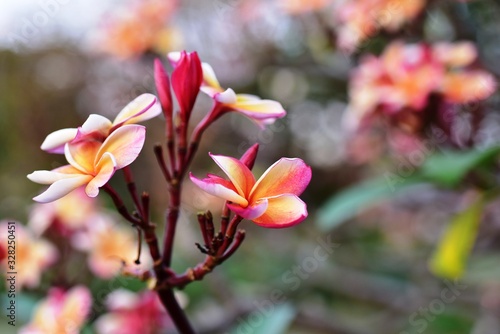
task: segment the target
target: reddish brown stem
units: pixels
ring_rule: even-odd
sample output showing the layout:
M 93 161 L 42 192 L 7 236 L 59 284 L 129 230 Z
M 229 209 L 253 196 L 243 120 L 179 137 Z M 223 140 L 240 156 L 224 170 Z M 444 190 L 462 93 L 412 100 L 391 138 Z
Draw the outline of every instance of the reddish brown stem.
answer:
M 136 209 L 138 213 L 142 216 L 144 215 L 141 204 L 138 197 L 137 192 L 136 184 L 135 183 L 132 172 L 129 166 L 123 167 L 123 171 L 129 193 L 130 194 Z
M 163 149 L 160 144 L 156 144 L 154 147 L 154 151 L 157 161 L 164 176 L 167 182 L 170 183 L 172 182 L 172 177 L 165 162 L 163 153 Z
M 224 237 L 224 240 L 221 246 L 218 250 L 217 252 L 217 256 L 222 256 L 225 252 L 232 242 L 238 225 L 243 219 L 243 218 L 237 215 L 235 215 L 229 224 L 228 227 L 227 231 Z
M 162 262 L 165 267 L 170 267 L 171 263 L 172 253 L 177 222 L 179 214 L 180 196 L 180 184 L 172 184 L 172 186 L 170 189 L 170 203 L 166 221 L 167 224 L 164 239 L 164 246 L 163 257 Z
M 227 251 L 220 259 L 221 263 L 230 257 L 235 253 L 242 243 L 245 238 L 246 234 L 247 233 L 243 230 L 239 230 L 236 234 L 234 241 L 231 245 L 229 249 Z
M 172 289 L 168 288 L 169 289 L 162 289 L 158 291 L 158 294 L 162 303 L 167 310 L 171 318 L 179 332 L 183 334 L 196 334 L 185 314 L 176 299 Z

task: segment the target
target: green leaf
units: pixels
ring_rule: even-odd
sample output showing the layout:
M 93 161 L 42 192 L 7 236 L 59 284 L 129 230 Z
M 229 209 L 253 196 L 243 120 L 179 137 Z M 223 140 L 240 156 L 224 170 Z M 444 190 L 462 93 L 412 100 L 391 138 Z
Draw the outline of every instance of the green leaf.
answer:
M 326 230 L 334 228 L 349 219 L 353 217 L 361 211 L 382 201 L 396 197 L 422 181 L 420 177 L 416 176 L 404 178 L 392 173 L 386 172 L 384 177 L 367 181 L 349 188 L 333 197 L 319 210 L 318 215 L 317 223 L 321 229 Z
M 421 175 L 427 180 L 449 187 L 458 185 L 463 178 L 472 170 L 480 166 L 483 166 L 492 163 L 500 152 L 500 145 L 482 150 L 473 150 L 465 152 L 449 151 L 439 154 L 435 154 L 429 157 L 423 165 L 421 169 Z
M 477 234 L 479 225 L 482 215 L 485 200 L 482 198 L 475 202 L 468 208 L 455 216 L 445 232 L 435 252 L 429 262 L 429 268 L 435 275 L 444 278 L 455 279 L 461 277 L 465 271 L 466 263 L 475 241 Z
M 267 334 L 271 333 L 276 334 L 284 334 L 287 329 L 295 317 L 296 311 L 292 305 L 288 303 L 276 305 L 269 301 L 266 303 L 262 302 L 259 307 L 249 314 L 241 319 L 238 320 L 238 326 L 232 330 L 232 334 L 242 333 L 251 334 Z

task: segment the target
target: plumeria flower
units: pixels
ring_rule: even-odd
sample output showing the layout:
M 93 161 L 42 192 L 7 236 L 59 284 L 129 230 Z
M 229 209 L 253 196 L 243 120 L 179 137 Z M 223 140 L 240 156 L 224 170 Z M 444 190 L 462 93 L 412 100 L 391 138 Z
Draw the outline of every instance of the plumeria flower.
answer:
M 349 88 L 350 104 L 345 115 L 344 123 L 348 130 L 355 130 L 361 126 L 363 121 L 378 114 L 383 114 L 393 119 L 406 117 L 410 117 L 418 126 L 412 125 L 413 128 L 419 128 L 419 124 L 428 117 L 422 112 L 428 106 L 431 95 L 438 96 L 448 103 L 469 103 L 487 98 L 494 92 L 496 85 L 493 75 L 481 70 L 472 70 L 467 68 L 477 57 L 477 52 L 473 44 L 467 42 L 457 43 L 438 43 L 434 45 L 422 44 L 405 44 L 400 41 L 395 41 L 386 48 L 380 57 L 370 56 L 363 58 L 360 65 L 353 72 Z
M 268 124 L 272 124 L 276 119 L 284 117 L 287 113 L 279 102 L 265 99 L 264 100 L 257 96 L 248 94 L 237 94 L 230 88 L 226 89 L 222 88 L 218 80 L 212 67 L 206 63 L 202 63 L 203 75 L 203 81 L 200 89 L 214 100 L 216 104 L 212 111 L 206 118 L 207 120 L 214 121 L 226 112 L 236 111 L 246 116 L 255 122 L 261 127 Z M 167 56 L 174 67 L 179 66 L 180 52 L 171 52 Z
M 106 306 L 110 312 L 98 318 L 95 324 L 97 334 L 114 334 L 157 333 L 165 331 L 173 327 L 173 323 L 159 300 L 158 296 L 155 292 L 146 290 L 138 294 L 122 289 L 114 291 L 107 296 L 106 301 Z M 181 303 L 185 304 L 186 297 L 181 298 Z
M 45 204 L 36 204 L 31 208 L 29 217 L 28 226 L 37 236 L 41 235 L 48 229 L 54 231 L 59 235 L 63 236 L 67 236 L 71 235 L 75 232 L 82 229 L 89 224 L 93 223 L 95 215 L 97 214 L 96 202 L 87 196 L 83 188 L 79 188 L 57 201 Z
M 132 229 L 126 227 L 115 223 L 112 217 L 104 213 L 98 215 L 94 215 L 92 223 L 87 225 L 87 229 L 74 235 L 71 242 L 75 248 L 88 253 L 87 263 L 91 271 L 98 277 L 105 279 L 111 279 L 122 271 L 133 272 L 144 272 L 151 268 L 151 259 L 146 253 L 142 253 L 140 259 L 140 265 L 136 265 L 134 261 L 137 257 L 137 241 Z
M 426 0 L 401 1 L 389 0 L 356 0 L 354 1 L 338 1 L 334 3 L 336 7 L 334 11 L 338 36 L 337 41 L 338 45 L 343 49 L 350 52 L 355 50 L 356 46 L 382 29 L 392 32 L 396 31 L 406 23 L 414 19 L 425 8 Z
M 123 108 L 112 122 L 105 117 L 95 114 L 90 115 L 84 124 L 79 128 L 72 128 L 62 129 L 49 134 L 41 145 L 41 149 L 53 153 L 64 153 L 64 148 L 65 144 L 74 140 L 83 141 L 87 136 L 91 140 L 99 140 L 103 141 L 115 130 L 127 124 L 133 124 L 151 119 L 155 117 L 161 113 L 161 107 L 159 102 L 155 96 L 151 94 L 142 94 L 136 98 Z
M 69 164 L 50 171 L 35 171 L 27 176 L 31 181 L 42 184 L 50 184 L 49 189 L 32 199 L 36 201 L 45 203 L 55 201 L 81 186 L 86 185 L 85 192 L 90 197 L 97 197 L 100 188 L 107 183 L 116 171 L 131 164 L 138 156 L 143 146 L 145 139 L 145 127 L 140 125 L 128 124 L 121 126 L 110 134 L 102 143 L 100 134 L 94 132 L 85 136 L 85 140 L 75 140 L 65 145 L 65 156 Z
M 190 174 L 191 180 L 199 187 L 208 193 L 226 200 L 230 209 L 238 215 L 246 219 L 251 220 L 258 225 L 270 228 L 280 228 L 292 226 L 301 222 L 307 217 L 307 211 L 305 203 L 298 197 L 305 189 L 311 180 L 311 169 L 299 158 L 282 158 L 270 167 L 266 171 L 257 181 L 248 167 L 240 160 L 230 157 L 209 154 L 211 157 L 229 178 L 229 181 L 218 176 L 209 174 L 207 178 L 201 180 Z
M 139 56 L 149 51 L 153 51 L 162 53 L 175 48 L 182 43 L 182 36 L 178 30 L 172 25 L 168 23 L 178 6 L 177 1 L 173 0 L 169 1 L 157 0 L 142 0 L 138 1 L 128 1 L 124 7 L 120 7 L 114 6 L 112 15 L 107 15 L 104 24 L 98 30 L 91 34 L 91 42 L 96 50 L 114 55 L 120 58 L 130 58 Z
M 89 314 L 92 304 L 92 298 L 89 290 L 83 286 L 76 286 L 66 292 L 59 288 L 53 288 L 49 291 L 48 296 L 37 305 L 35 309 L 30 323 L 20 329 L 19 334 L 78 334 L 83 326 Z
M 58 252 L 55 246 L 51 243 L 34 235 L 31 230 L 20 224 L 16 224 L 16 260 L 15 271 L 17 272 L 16 279 L 16 284 L 19 288 L 26 286 L 32 288 L 36 288 L 39 284 L 42 273 L 50 266 L 55 263 L 58 257 Z M 7 242 L 0 243 L 0 266 L 7 268 Z M 8 221 L 0 222 L 0 238 L 7 241 L 8 233 Z

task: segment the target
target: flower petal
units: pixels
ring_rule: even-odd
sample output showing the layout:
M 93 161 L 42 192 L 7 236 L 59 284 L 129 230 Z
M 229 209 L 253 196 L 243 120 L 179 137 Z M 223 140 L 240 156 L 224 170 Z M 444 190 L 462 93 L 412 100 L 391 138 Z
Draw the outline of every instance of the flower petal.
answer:
M 286 194 L 270 198 L 267 198 L 268 202 L 268 207 L 264 214 L 254 219 L 253 222 L 263 227 L 272 228 L 283 228 L 292 226 L 298 224 L 308 216 L 306 204 L 301 199 L 294 195 Z
M 38 202 L 45 203 L 54 201 L 61 198 L 66 195 L 72 191 L 89 182 L 93 177 L 89 175 L 75 174 L 76 175 L 66 174 L 69 176 L 67 178 L 63 178 L 54 182 L 46 191 L 32 199 Z
M 57 153 L 61 154 L 64 153 L 64 145 L 74 139 L 77 134 L 78 129 L 74 128 L 68 128 L 66 129 L 62 129 L 54 132 L 48 135 L 45 139 L 41 146 L 42 150 L 52 153 Z
M 90 134 L 96 132 L 105 138 L 109 133 L 110 128 L 111 129 L 112 125 L 111 121 L 105 117 L 97 114 L 91 114 L 84 123 L 81 127 L 80 131 L 82 135 Z
M 302 193 L 309 183 L 311 178 L 311 168 L 304 163 L 304 161 L 298 158 L 282 158 L 267 169 L 265 173 L 258 179 L 250 195 L 250 199 L 257 199 L 285 194 L 290 194 L 299 195 Z
M 218 91 L 223 91 L 223 90 L 218 80 L 212 67 L 207 63 L 202 63 L 203 79 L 203 86 L 207 86 Z
M 251 220 L 262 216 L 268 207 L 268 199 L 262 199 L 245 207 L 235 204 L 229 203 L 227 204 L 228 208 L 238 215 L 246 219 Z
M 229 88 L 223 92 L 217 93 L 212 97 L 218 102 L 224 104 L 235 104 L 237 101 L 237 97 L 234 91 L 230 88 Z
M 94 171 L 94 163 L 95 157 L 101 146 L 101 144 L 99 141 L 89 140 L 82 140 L 74 143 L 67 143 L 65 147 L 65 156 L 70 165 L 71 165 L 85 174 L 92 174 Z
M 286 115 L 286 111 L 285 111 L 280 103 L 272 100 L 255 100 L 241 99 L 237 94 L 238 100 L 235 104 L 228 105 L 228 107 L 243 114 L 248 117 L 252 119 L 260 120 L 267 119 L 275 119 L 284 117 Z
M 162 106 L 163 112 L 165 115 L 171 118 L 172 116 L 173 109 L 169 78 L 163 65 L 157 57 L 154 62 L 154 76 L 156 89 Z
M 259 144 L 257 143 L 253 145 L 240 157 L 242 158 L 238 159 L 247 166 L 250 170 L 253 168 L 259 148 Z
M 245 198 L 239 195 L 234 188 L 233 184 L 229 181 L 219 177 L 213 175 L 209 175 L 209 177 L 201 180 L 195 177 L 190 173 L 190 178 L 194 184 L 206 192 L 217 197 L 236 203 L 242 206 L 247 206 L 248 202 Z
M 113 128 L 116 128 L 124 124 L 129 124 L 136 123 L 147 120 L 153 118 L 157 116 L 161 113 L 161 107 L 159 102 L 156 97 L 152 94 L 142 94 L 129 103 L 128 105 L 124 107 L 116 117 L 113 123 Z
M 446 99 L 454 103 L 465 103 L 485 99 L 491 95 L 496 90 L 496 83 L 494 77 L 490 74 L 486 72 L 477 70 L 479 71 L 457 72 L 447 74 L 443 80 L 442 89 Z
M 90 197 L 96 197 L 99 192 L 99 188 L 106 184 L 110 179 L 114 173 L 116 169 L 116 161 L 112 154 L 108 152 L 103 154 L 100 160 L 96 166 L 96 170 L 97 174 L 88 184 L 85 190 L 86 194 Z
M 116 169 L 120 169 L 132 163 L 138 156 L 144 144 L 145 138 L 145 127 L 140 125 L 133 124 L 129 124 L 121 127 L 114 131 L 103 143 L 95 157 L 94 164 L 97 164 L 101 159 L 104 153 L 108 152 L 112 154 L 116 161 Z
M 247 198 L 251 190 L 255 183 L 255 179 L 253 175 L 247 166 L 242 162 L 237 159 L 220 155 L 213 155 L 209 153 L 210 156 L 229 178 L 238 192 L 241 197 Z
M 181 56 L 181 52 L 179 51 L 172 51 L 174 52 L 169 52 L 167 55 L 167 57 L 173 68 L 177 67 L 179 60 L 180 62 Z
M 27 176 L 28 179 L 34 182 L 41 184 L 51 184 L 59 180 L 69 178 L 67 177 L 72 177 L 72 173 L 78 175 L 82 173 L 70 165 L 66 165 L 58 168 L 51 171 L 47 171 L 43 170 L 35 171 Z
M 171 76 L 171 84 L 180 108 L 180 115 L 181 121 L 187 123 L 188 121 L 199 91 L 203 78 L 201 63 L 196 52 L 186 53 L 188 52 L 183 51 Z

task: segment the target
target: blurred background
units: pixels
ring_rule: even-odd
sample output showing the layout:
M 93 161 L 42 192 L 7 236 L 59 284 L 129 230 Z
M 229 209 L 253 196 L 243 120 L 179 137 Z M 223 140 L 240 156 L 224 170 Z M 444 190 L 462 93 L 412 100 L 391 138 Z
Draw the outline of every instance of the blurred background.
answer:
M 78 126 L 93 112 L 112 119 L 132 99 L 144 92 L 154 93 L 153 60 L 158 56 L 170 72 L 166 53 L 178 50 L 197 51 L 202 61 L 211 63 L 223 87 L 281 102 L 288 115 L 262 130 L 238 114 L 225 115 L 208 130 L 191 168 L 195 175 L 218 171 L 207 152 L 238 157 L 256 141 L 261 147 L 254 171 L 258 176 L 280 157 L 300 157 L 313 168 L 312 182 L 301 198 L 308 204 L 309 218 L 296 227 L 282 230 L 265 229 L 244 221 L 247 237 L 238 253 L 208 276 L 182 290 L 187 313 L 200 333 L 319 333 L 359 334 L 370 333 L 487 334 L 500 333 L 500 251 L 499 186 L 500 101 L 496 86 L 500 53 L 499 3 L 492 0 L 463 1 L 447 0 L 376 0 L 300 1 L 296 0 L 130 1 L 3 0 L 0 6 L 0 218 L 37 227 L 35 211 L 41 209 L 30 199 L 44 189 L 25 177 L 34 170 L 51 169 L 66 163 L 63 157 L 39 150 L 46 135 L 58 129 Z M 40 282 L 23 287 L 18 296 L 17 328 L 30 322 L 34 308 L 52 286 L 87 286 L 93 294 L 93 311 L 80 332 L 98 333 L 97 319 L 106 313 L 105 300 L 110 292 L 120 288 L 137 293 L 147 286 L 136 278 L 98 277 L 85 266 L 87 252 L 72 246 L 65 233 L 44 229 L 33 234 L 52 243 L 60 255 L 41 276 Z M 200 192 L 188 179 L 184 187 L 182 213 L 174 251 L 174 269 L 180 273 L 203 258 L 193 243 L 201 241 L 195 212 L 210 209 L 217 218 L 223 202 Z M 168 193 L 151 147 L 163 141 L 164 125 L 163 116 L 147 121 L 147 143 L 133 167 L 138 188 L 150 192 L 154 217 L 161 234 Z M 211 98 L 199 94 L 190 126 L 194 127 L 210 108 Z M 420 66 L 443 64 L 444 69 L 422 75 L 430 81 L 425 88 L 414 69 Z M 391 96 L 401 75 L 410 77 L 405 87 L 408 99 Z M 463 50 L 445 49 L 428 56 L 435 44 L 467 43 Z M 442 72 L 464 75 L 456 82 L 434 86 Z M 395 43 L 406 46 L 395 57 L 386 50 Z M 466 86 L 474 80 L 473 74 L 482 75 L 480 88 Z M 108 197 L 100 194 L 97 202 L 112 210 Z M 146 333 L 175 333 L 170 325 Z M 1 321 L 0 333 L 14 333 L 11 326 Z M 377 84 L 384 89 L 371 91 L 370 97 L 359 95 Z M 127 223 L 112 216 L 117 225 L 128 229 Z M 112 180 L 117 189 L 126 191 L 121 181 Z M 2 293 L 2 311 L 8 300 Z

